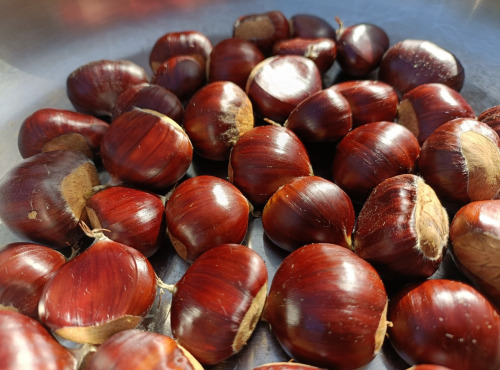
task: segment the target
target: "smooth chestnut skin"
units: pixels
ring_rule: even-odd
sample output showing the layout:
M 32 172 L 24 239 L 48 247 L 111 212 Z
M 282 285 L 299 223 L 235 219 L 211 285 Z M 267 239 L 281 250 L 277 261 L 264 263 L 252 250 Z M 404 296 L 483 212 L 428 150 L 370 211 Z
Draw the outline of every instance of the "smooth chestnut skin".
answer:
M 54 146 L 67 148 L 67 150 L 78 150 L 78 144 L 75 149 L 75 143 L 82 141 L 84 145 L 81 151 L 87 154 L 90 150 L 90 156 L 92 157 L 98 154 L 101 140 L 103 136 L 109 128 L 108 123 L 93 116 L 67 110 L 52 108 L 43 108 L 36 111 L 26 118 L 21 125 L 18 136 L 18 148 L 23 158 L 29 157 L 44 151 L 53 150 Z M 67 145 L 60 145 L 56 143 L 61 140 Z
M 70 73 L 66 82 L 67 95 L 76 110 L 88 114 L 98 116 L 110 117 L 118 96 L 129 87 L 136 84 L 145 83 L 149 82 L 148 76 L 145 70 L 140 66 L 128 60 L 110 60 L 104 59 L 90 62 L 79 67 Z
M 214 46 L 207 62 L 207 66 L 208 82 L 223 81 L 231 81 L 244 90 L 248 77 L 255 66 L 265 59 L 264 55 L 257 46 L 249 41 L 235 38 L 229 38 L 221 41 Z
M 398 106 L 398 115 L 397 119 L 398 123 L 408 128 L 418 139 L 421 146 L 432 132 L 441 125 L 455 118 L 475 118 L 475 114 L 472 108 L 460 93 L 443 84 L 437 83 L 419 85 L 405 94 Z
M 396 123 L 383 121 L 363 125 L 354 129 L 339 142 L 333 162 L 333 181 L 342 188 L 351 198 L 355 202 L 363 202 L 369 195 L 373 188 L 386 179 L 401 174 L 414 172 L 420 151 L 420 147 L 416 138 L 408 129 Z
M 140 323 L 155 301 L 157 284 L 156 275 L 149 261 L 138 250 L 102 237 L 89 248 L 62 266 L 46 285 L 39 304 L 39 315 L 42 323 L 60 337 L 79 343 L 100 344 L 118 331 L 134 328 Z
M 498 313 L 489 301 L 476 290 L 469 285 L 461 282 L 444 279 L 430 279 L 402 290 L 390 300 L 388 318 L 393 324 L 388 330 L 390 342 L 402 358 L 410 364 L 419 363 L 430 363 L 444 366 L 454 369 L 496 369 L 500 367 L 500 318 Z
M 228 161 L 231 150 L 240 136 L 254 127 L 254 119 L 252 103 L 243 89 L 231 81 L 218 81 L 206 85 L 193 96 L 186 108 L 183 126 L 193 145 L 195 151 L 204 158 L 220 161 Z
M 390 47 L 386 52 L 381 60 L 378 72 L 378 79 L 393 86 L 401 96 L 417 86 L 427 83 L 442 83 L 459 92 L 463 86 L 465 78 L 465 74 L 463 66 L 460 61 L 455 55 L 436 44 L 428 40 L 405 39 Z
M 120 184 L 131 184 L 137 187 L 157 191 L 165 189 L 173 185 L 185 175 L 192 161 L 193 148 L 188 136 L 176 122 L 166 116 L 154 111 L 136 108 L 119 116 L 113 123 L 101 142 L 101 157 L 104 166 L 111 176 L 111 183 L 115 185 Z
M 310 14 L 305 14 L 302 13 L 293 15 L 289 20 L 290 26 L 291 37 L 316 38 L 329 38 L 336 41 L 336 32 L 334 28 L 324 19 L 316 15 Z
M 150 53 L 149 62 L 154 73 L 157 70 L 159 66 L 172 57 L 182 55 L 197 55 L 201 57 L 205 60 L 207 59 L 212 49 L 212 44 L 209 38 L 202 33 L 192 30 L 188 30 L 184 31 L 167 33 L 158 38 L 153 47 Z
M 352 115 L 353 127 L 357 127 L 364 124 L 381 121 L 394 121 L 396 117 L 399 100 L 397 93 L 392 86 L 380 81 L 364 80 L 354 80 L 337 83 L 331 86 L 330 89 L 342 94 L 350 104 Z
M 176 343 L 174 339 L 168 336 L 153 332 L 136 329 L 130 329 L 116 333 L 101 345 L 97 349 L 91 356 L 85 368 L 95 370 L 124 369 L 134 370 L 147 369 L 159 369 L 161 368 L 175 370 L 202 370 L 202 367 L 196 359 L 184 349 Z
M 492 199 L 500 195 L 500 139 L 494 130 L 486 124 L 470 118 L 458 118 L 442 125 L 435 130 L 423 144 L 418 163 L 420 173 L 427 183 L 432 186 L 442 200 L 455 205 L 461 206 L 472 201 Z
M 77 369 L 77 360 L 68 349 L 62 346 L 39 322 L 34 319 L 17 312 L 6 310 L 0 310 L 0 330 L 3 334 L 0 339 L 0 367 L 5 370 L 31 369 L 50 370 L 54 369 L 71 370 Z
M 453 219 L 450 228 L 451 251 L 454 261 L 458 266 L 490 300 L 500 308 L 500 200 L 486 200 L 469 203 L 458 210 Z
M 480 113 L 477 118 L 478 120 L 487 124 L 496 131 L 499 136 L 500 136 L 500 105 L 498 105 L 490 108 Z
M 407 370 L 452 370 L 450 368 L 438 365 L 432 364 L 418 364 L 420 365 L 415 365 L 408 368 Z
M 307 244 L 318 242 L 323 242 L 335 244 L 350 248 L 355 219 L 355 214 L 351 200 L 343 190 L 335 184 L 325 179 L 315 176 L 307 176 L 294 179 L 277 190 L 265 205 L 262 215 L 262 222 L 265 233 L 276 245 L 290 252 Z
M 295 360 L 319 367 L 341 369 L 356 369 L 369 363 L 382 346 L 386 330 L 387 295 L 382 281 L 373 267 L 345 247 L 326 243 L 308 244 L 293 252 L 283 260 L 274 276 L 263 313 L 263 319 L 269 323 L 273 332 L 283 348 Z
M 254 207 L 263 207 L 268 200 L 276 190 L 296 177 L 313 175 L 313 170 L 309 157 L 304 145 L 296 135 L 290 130 L 280 126 L 271 125 L 267 126 L 257 126 L 240 137 L 231 152 L 228 167 L 228 179 L 233 184 L 244 194 Z
M 171 316 L 172 333 L 177 342 L 187 350 L 203 364 L 210 365 L 219 363 L 240 351 L 250 337 L 259 321 L 267 293 L 267 271 L 264 261 L 255 251 L 243 245 L 233 244 L 224 244 L 215 247 L 202 254 L 187 270 L 181 279 L 175 285 L 172 297 Z
M 80 219 L 86 220 L 85 207 L 85 196 L 90 193 L 93 187 L 100 184 L 99 175 L 93 162 L 82 153 L 75 151 L 51 151 L 38 154 L 25 159 L 5 174 L 0 183 L 0 218 L 5 226 L 24 240 L 28 240 L 57 249 L 64 248 L 75 244 L 84 237 L 83 232 L 78 224 Z
M 321 370 L 321 368 L 305 364 L 302 364 L 290 361 L 291 362 L 279 362 L 264 364 L 253 368 L 252 370 Z
M 246 87 L 246 92 L 254 104 L 257 111 L 264 117 L 279 123 L 283 123 L 288 117 L 292 110 L 302 101 L 322 89 L 322 83 L 320 73 L 314 62 L 305 57 L 297 55 L 278 55 L 266 59 L 255 67 L 252 71 L 248 79 Z
M 152 256 L 166 241 L 166 224 L 164 212 L 164 201 L 158 195 L 140 190 L 118 186 L 103 189 L 90 196 L 86 203 L 86 209 L 92 229 L 105 229 L 104 234 L 110 239 L 129 246 L 138 250 L 146 257 Z
M 210 175 L 201 175 L 183 181 L 172 193 L 166 204 L 165 210 L 168 234 L 178 254 L 186 261 L 192 262 L 204 252 L 220 244 L 233 243 L 239 244 L 243 241 L 247 232 L 250 207 L 247 200 L 241 192 L 228 181 Z
M 303 100 L 290 114 L 283 126 L 293 131 L 299 138 L 305 142 L 334 142 L 339 140 L 345 136 L 352 128 L 352 112 L 349 102 L 339 93 L 331 89 L 324 89 Z
M 38 319 L 38 303 L 44 287 L 46 283 L 51 277 L 66 261 L 64 255 L 54 249 L 38 244 L 23 242 L 6 244 L 0 252 L 0 308 L 12 308 L 25 315 Z
M 366 260 L 376 268 L 383 279 L 402 281 L 427 278 L 434 274 L 440 265 L 447 247 L 449 235 L 449 221 L 447 213 L 432 188 L 425 183 L 422 178 L 412 174 L 404 174 L 389 178 L 375 187 L 361 209 L 357 219 L 353 249 L 356 254 Z

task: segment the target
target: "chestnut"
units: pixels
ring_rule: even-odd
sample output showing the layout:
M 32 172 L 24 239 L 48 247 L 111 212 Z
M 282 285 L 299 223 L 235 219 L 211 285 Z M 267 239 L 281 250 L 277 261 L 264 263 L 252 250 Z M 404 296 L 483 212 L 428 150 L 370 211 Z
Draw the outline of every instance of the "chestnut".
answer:
M 438 365 L 432 364 L 418 364 L 420 365 L 415 365 L 408 368 L 407 370 L 452 370 L 450 368 Z
M 332 243 L 346 247 L 351 247 L 351 238 L 355 221 L 355 214 L 351 200 L 343 190 L 335 184 L 325 179 L 315 176 L 297 177 L 281 187 L 273 194 L 264 207 L 262 215 L 263 230 L 273 243 L 290 252 L 307 244 L 318 242 Z
M 283 260 L 273 278 L 263 314 L 263 319 L 269 323 L 272 331 L 285 351 L 297 361 L 320 367 L 346 369 L 355 369 L 368 364 L 380 350 L 386 333 L 386 314 L 388 298 L 382 281 L 374 268 L 347 248 L 333 244 L 323 243 L 316 243 L 304 246 L 294 251 Z
M 420 173 L 427 183 L 432 186 L 442 201 L 449 202 L 451 206 L 461 206 L 472 201 L 492 199 L 499 196 L 500 190 L 500 138 L 493 129 L 486 124 L 471 118 L 457 118 L 441 125 L 427 138 L 422 147 L 418 163 Z
M 280 126 L 270 125 L 255 127 L 241 136 L 234 146 L 230 154 L 228 169 L 228 179 L 233 184 L 247 197 L 254 207 L 262 207 L 277 189 L 296 177 L 313 175 L 313 169 L 308 154 L 304 145 L 296 135 L 291 130 Z
M 91 115 L 110 117 L 118 96 L 129 87 L 133 85 L 148 82 L 148 77 L 146 71 L 140 66 L 128 60 L 105 60 L 107 59 L 89 62 L 79 67 L 70 73 L 66 82 L 67 95 L 76 110 Z
M 465 74 L 463 66 L 459 59 L 452 53 L 432 42 L 427 40 L 405 39 L 395 44 L 388 49 L 381 60 L 378 72 L 378 79 L 391 85 L 395 88 L 398 94 L 402 95 L 419 85 L 427 83 L 442 83 L 459 92 L 463 86 L 465 78 Z
M 500 105 L 498 105 L 487 109 L 479 114 L 477 118 L 478 120 L 487 124 L 495 130 L 500 137 Z
M 412 285 L 399 292 L 390 300 L 388 318 L 392 325 L 388 330 L 390 340 L 393 346 L 401 357 L 410 364 L 429 363 L 440 365 L 454 369 L 496 369 L 500 367 L 500 316 L 490 302 L 476 290 L 469 285 L 459 281 L 444 279 L 429 279 L 417 284 Z
M 254 127 L 254 119 L 252 103 L 244 90 L 234 83 L 229 81 L 219 81 L 210 83 L 199 90 L 192 98 L 186 107 L 183 126 L 193 145 L 195 151 L 201 156 L 210 160 L 227 161 L 232 148 L 240 136 Z
M 186 180 L 174 189 L 166 204 L 165 210 L 168 234 L 172 243 L 180 257 L 187 261 L 192 262 L 207 250 L 218 245 L 228 243 L 242 243 L 247 233 L 250 208 L 247 200 L 238 189 L 226 180 L 208 175 L 201 175 Z
M 427 278 L 434 274 L 440 265 L 447 247 L 449 235 L 449 222 L 448 215 L 434 191 L 422 178 L 412 174 L 403 174 L 386 179 L 375 187 L 364 204 L 358 216 L 354 238 L 353 249 L 356 254 L 366 260 L 376 268 L 382 278 L 395 281 L 404 281 Z
M 483 200 L 469 203 L 459 209 L 452 220 L 450 228 L 451 251 L 454 260 L 461 270 L 472 280 L 479 290 L 500 308 L 500 200 Z
M 333 162 L 332 170 L 334 182 L 342 188 L 351 198 L 355 202 L 361 203 L 367 198 L 374 187 L 386 179 L 401 174 L 415 172 L 417 160 L 420 152 L 420 147 L 416 138 L 408 129 L 396 123 L 384 121 L 368 123 L 358 127 L 347 134 L 338 144 Z
M 264 364 L 253 368 L 252 370 L 320 370 L 322 369 L 311 365 L 303 364 L 291 361 L 288 362 L 276 362 Z
M 300 13 L 292 16 L 289 20 L 291 37 L 314 38 L 329 38 L 336 41 L 336 32 L 332 25 L 323 18 L 316 15 L 304 13 Z
M 424 142 L 434 130 L 442 124 L 456 118 L 475 118 L 474 111 L 460 93 L 441 83 L 431 83 L 420 85 L 404 94 L 402 99 L 398 106 L 398 115 L 397 119 L 398 123 L 408 128 L 418 138 L 420 145 Z

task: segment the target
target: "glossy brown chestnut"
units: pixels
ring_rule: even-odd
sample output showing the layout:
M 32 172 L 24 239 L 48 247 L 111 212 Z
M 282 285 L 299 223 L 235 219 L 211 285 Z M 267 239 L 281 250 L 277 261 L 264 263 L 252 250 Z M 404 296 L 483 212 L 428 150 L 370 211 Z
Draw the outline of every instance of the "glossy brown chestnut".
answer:
M 313 94 L 321 90 L 322 84 L 320 73 L 314 62 L 305 57 L 296 55 L 278 55 L 266 59 L 255 67 L 252 71 L 248 79 L 246 87 L 246 92 L 254 104 L 257 111 L 264 117 L 279 123 L 284 122 L 294 108 L 302 101 Z
M 321 368 L 305 364 L 298 363 L 291 361 L 289 362 L 281 362 L 269 363 L 258 366 L 253 368 L 252 370 L 321 370 Z
M 320 367 L 342 369 L 355 369 L 369 363 L 381 348 L 386 331 L 387 294 L 381 279 L 373 267 L 348 249 L 334 244 L 319 243 L 307 245 L 293 252 L 283 260 L 274 276 L 264 310 L 263 317 L 270 325 L 273 332 L 286 352 L 297 361 Z
M 333 85 L 329 88 L 340 93 L 346 98 L 350 105 L 352 113 L 353 128 L 364 124 L 381 121 L 387 121 L 391 122 L 395 120 L 397 114 L 397 110 L 399 99 L 397 94 L 393 87 L 385 83 L 379 81 L 365 80 L 356 80 L 341 82 Z
M 460 61 L 455 55 L 436 44 L 430 41 L 425 40 L 405 39 L 390 47 L 386 52 L 381 60 L 377 78 L 393 86 L 400 95 L 404 94 L 419 85 L 426 83 L 442 83 L 459 92 L 464 84 L 465 74 L 463 66 Z
M 240 136 L 254 127 L 254 117 L 252 104 L 245 91 L 231 81 L 218 81 L 206 85 L 193 96 L 186 108 L 183 126 L 193 145 L 195 151 L 203 157 L 211 160 L 224 161 L 229 159 L 230 151 Z
M 325 179 L 315 176 L 307 176 L 293 179 L 288 183 L 279 188 L 271 197 L 264 207 L 262 215 L 262 222 L 265 233 L 276 245 L 290 252 L 307 244 L 319 242 L 331 243 L 351 248 L 351 237 L 354 227 L 355 215 L 352 203 L 346 193 L 335 184 Z
M 42 245 L 23 242 L 7 244 L 0 252 L 0 308 L 12 308 L 23 314 L 38 319 L 38 304 L 44 287 L 46 283 L 51 277 L 66 261 L 64 255 L 53 249 Z
M 415 365 L 408 368 L 407 370 L 452 370 L 450 368 L 438 365 L 432 364 L 418 364 L 420 365 Z
M 420 145 L 424 142 L 434 130 L 444 123 L 456 118 L 476 118 L 472 108 L 460 93 L 443 84 L 437 83 L 426 84 L 420 85 L 409 91 L 404 95 L 398 107 L 398 123 L 408 128 L 418 138 Z
M 277 189 L 296 177 L 313 175 L 313 169 L 307 152 L 302 142 L 292 131 L 284 127 L 272 125 L 256 127 L 241 136 L 231 151 L 228 169 L 228 178 L 248 199 L 256 207 L 262 207 Z
M 291 37 L 318 38 L 324 37 L 336 40 L 336 32 L 334 28 L 324 19 L 316 15 L 300 13 L 292 16 L 289 21 L 290 25 L 290 29 Z
M 189 179 L 181 183 L 173 192 L 167 202 L 165 210 L 168 234 L 178 254 L 186 261 L 192 262 L 207 250 L 220 244 L 233 243 L 240 244 L 244 239 L 247 231 L 250 208 L 247 200 L 239 190 L 226 180 L 208 175 L 201 175 Z
M 140 323 L 151 307 L 155 299 L 157 283 L 156 275 L 149 261 L 137 250 L 120 243 L 114 242 L 104 237 L 99 239 L 89 248 L 62 266 L 46 285 L 39 304 L 39 315 L 42 323 L 60 337 L 79 343 L 100 344 L 119 331 L 134 328 Z
M 192 161 L 193 150 L 192 145 L 186 133 L 177 123 L 168 117 L 157 112 L 145 109 L 134 108 L 130 111 L 119 116 L 113 123 L 101 142 L 101 156 L 103 164 L 109 173 L 113 184 L 132 184 L 138 187 L 154 190 L 162 190 L 171 186 L 181 179 L 186 173 Z
M 205 60 L 207 59 L 212 49 L 212 44 L 210 40 L 207 36 L 200 32 L 192 30 L 185 30 L 187 31 L 174 32 L 170 32 L 163 35 L 156 41 L 150 53 L 149 62 L 154 73 L 159 66 L 172 57 L 182 55 L 199 55 Z
M 449 233 L 449 221 L 447 213 L 432 188 L 424 182 L 422 178 L 412 174 L 403 174 L 385 180 L 375 187 L 364 204 L 357 219 L 356 230 L 354 237 L 354 252 L 374 266 L 383 279 L 402 281 L 428 278 L 438 269 L 447 248 Z
M 0 217 L 3 223 L 14 233 L 25 239 L 55 248 L 62 248 L 70 246 L 78 242 L 84 235 L 78 224 L 80 219 L 86 220 L 85 206 L 86 196 L 91 192 L 92 188 L 100 183 L 99 175 L 92 161 L 82 153 L 74 151 L 52 151 L 40 153 L 24 160 L 7 172 L 0 183 Z
M 18 148 L 23 158 L 29 157 L 44 151 L 57 150 L 60 148 L 68 150 L 78 150 L 92 157 L 98 154 L 101 140 L 103 136 L 107 131 L 109 127 L 108 123 L 93 116 L 67 110 L 51 108 L 44 108 L 36 111 L 26 118 L 21 125 L 18 136 Z M 81 142 L 83 146 L 79 145 Z
M 500 137 L 500 105 L 498 105 L 490 108 L 480 113 L 477 118 L 478 120 L 487 124 L 495 130 Z
M 119 186 L 105 188 L 95 193 L 89 197 L 86 203 L 86 209 L 92 229 L 105 229 L 104 234 L 112 240 L 129 246 L 138 250 L 146 257 L 151 257 L 166 241 L 166 225 L 164 213 L 164 201 L 156 194 Z
M 208 82 L 223 81 L 231 81 L 244 90 L 248 77 L 255 66 L 266 58 L 256 45 L 248 41 L 236 38 L 229 38 L 221 41 L 214 46 L 207 62 L 207 66 Z
M 444 366 L 454 369 L 496 369 L 500 367 L 500 316 L 491 303 L 472 287 L 467 284 L 453 280 L 441 279 L 431 279 L 405 289 L 391 299 L 389 309 L 388 318 L 394 325 L 388 329 L 390 340 L 396 350 L 404 360 L 411 364 L 417 363 L 430 363 Z
M 50 370 L 54 369 L 69 370 L 73 370 L 77 369 L 77 360 L 68 349 L 59 344 L 49 332 L 36 320 L 20 313 L 6 310 L 0 310 L 0 330 L 3 334 L 0 338 L 0 367 L 5 370 L 31 369 Z
M 110 117 L 118 96 L 129 87 L 133 85 L 148 82 L 148 77 L 146 71 L 140 66 L 130 61 L 124 60 L 98 60 L 82 65 L 69 74 L 66 83 L 67 93 L 68 97 L 76 110 L 87 114 Z
M 349 102 L 339 93 L 331 89 L 323 89 L 300 102 L 292 111 L 283 126 L 293 131 L 299 138 L 305 142 L 320 142 L 337 141 L 344 137 L 352 128 L 352 114 Z
M 363 202 L 369 195 L 373 188 L 387 178 L 406 173 L 413 173 L 416 168 L 416 162 L 420 152 L 420 147 L 416 138 L 408 129 L 396 123 L 383 121 L 366 124 L 358 127 L 345 136 L 338 144 L 333 164 L 333 180 L 356 202 Z
M 173 337 L 202 363 L 209 365 L 219 363 L 240 351 L 249 339 L 259 321 L 267 293 L 267 271 L 265 263 L 257 253 L 246 246 L 235 244 L 224 244 L 215 247 L 202 254 L 187 270 L 180 281 L 175 284 L 172 300 L 171 313 L 171 325 Z
M 455 262 L 464 273 L 474 282 L 478 288 L 500 308 L 500 199 L 471 202 L 460 208 L 453 218 L 450 228 L 451 251 Z
M 162 368 L 172 370 L 203 370 L 202 366 L 192 355 L 179 345 L 171 337 L 157 333 L 135 329 L 129 329 L 117 333 L 112 336 L 101 345 L 97 349 L 91 356 L 85 368 L 94 370 L 125 369 L 158 369 Z
M 472 201 L 492 199 L 499 196 L 500 190 L 500 139 L 494 130 L 486 124 L 470 118 L 458 118 L 442 125 L 433 132 L 424 143 L 418 161 L 418 166 L 421 174 L 427 183 L 432 186 L 442 201 L 449 202 L 460 206 Z

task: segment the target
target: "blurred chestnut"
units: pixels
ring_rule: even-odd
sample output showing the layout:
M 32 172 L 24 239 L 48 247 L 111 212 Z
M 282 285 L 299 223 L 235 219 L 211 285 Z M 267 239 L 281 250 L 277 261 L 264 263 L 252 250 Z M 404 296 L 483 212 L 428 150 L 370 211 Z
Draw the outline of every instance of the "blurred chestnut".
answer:
M 464 84 L 465 74 L 463 66 L 459 60 L 455 55 L 438 45 L 430 41 L 425 40 L 405 39 L 390 47 L 386 52 L 381 60 L 378 72 L 378 79 L 382 80 L 395 88 L 398 94 L 402 95 L 419 85 L 427 83 L 442 83 L 459 92 Z
M 223 81 L 231 81 L 244 90 L 248 77 L 255 66 L 266 58 L 257 46 L 249 41 L 236 38 L 229 38 L 221 41 L 214 46 L 207 62 L 207 68 L 208 82 Z
M 486 124 L 470 118 L 457 118 L 446 123 L 437 128 L 427 139 L 423 144 L 418 162 L 418 166 L 421 174 L 427 183 L 434 188 L 441 200 L 460 206 L 472 201 L 492 199 L 500 195 L 500 138 L 493 129 Z
M 86 220 L 85 205 L 86 197 L 91 191 L 93 187 L 100 184 L 99 175 L 92 161 L 82 153 L 74 151 L 51 151 L 41 153 L 25 159 L 7 172 L 0 183 L 0 217 L 4 225 L 17 235 L 35 242 L 55 248 L 62 248 L 70 246 L 81 240 L 84 235 L 78 224 L 79 220 Z
M 341 94 L 348 100 L 352 114 L 353 127 L 357 127 L 361 125 L 373 122 L 384 121 L 392 122 L 396 118 L 399 99 L 397 94 L 393 87 L 385 83 L 379 81 L 365 80 L 356 80 L 341 82 L 333 85 L 329 88 Z
M 329 38 L 336 41 L 336 32 L 334 28 L 323 18 L 316 15 L 300 13 L 294 15 L 289 19 L 290 27 L 291 37 L 314 38 Z
M 290 361 L 288 362 L 276 362 L 264 364 L 253 368 L 252 370 L 321 370 L 320 368 L 313 366 L 305 364 L 298 363 L 296 362 Z
M 413 173 L 416 168 L 416 162 L 420 152 L 420 147 L 416 138 L 408 129 L 396 123 L 381 121 L 359 126 L 347 134 L 338 144 L 333 163 L 333 180 L 356 202 L 363 202 L 369 195 L 373 188 L 384 180 L 400 174 Z
M 245 91 L 231 81 L 217 81 L 209 84 L 200 89 L 189 102 L 186 108 L 183 126 L 193 145 L 195 151 L 204 158 L 221 161 L 228 160 L 230 151 L 240 136 L 254 127 L 254 117 L 252 104 Z
M 91 158 L 98 154 L 101 140 L 103 136 L 107 131 L 109 127 L 108 123 L 93 116 L 67 110 L 48 108 L 44 108 L 34 112 L 23 121 L 19 130 L 18 139 L 18 148 L 23 158 L 30 157 L 43 151 L 58 150 L 77 150 L 83 152 Z
M 364 204 L 358 216 L 354 238 L 354 252 L 374 266 L 383 279 L 405 281 L 416 279 L 424 279 L 433 275 L 440 265 L 447 247 L 449 232 L 449 221 L 447 213 L 433 189 L 424 182 L 422 178 L 412 174 L 403 174 L 386 179 L 375 187 Z
M 188 30 L 184 31 L 167 33 L 158 38 L 153 47 L 150 53 L 149 60 L 153 73 L 157 70 L 159 66 L 172 57 L 182 55 L 197 55 L 205 61 L 208 57 L 212 49 L 212 44 L 210 40 L 207 36 L 200 32 L 192 30 Z
M 402 358 L 410 364 L 429 363 L 445 366 L 454 369 L 495 369 L 500 368 L 500 316 L 491 303 L 472 287 L 467 284 L 458 281 L 443 279 L 430 279 L 404 289 L 390 300 L 388 319 L 394 324 L 388 329 L 390 342 Z
M 268 126 L 258 126 L 242 135 L 231 151 L 228 168 L 228 178 L 249 200 L 256 207 L 262 207 L 277 189 L 296 177 L 313 175 L 313 169 L 307 152 L 302 142 L 291 130 L 280 126 L 270 125 Z
M 281 187 L 273 194 L 264 207 L 262 215 L 263 230 L 273 243 L 290 252 L 307 244 L 318 242 L 337 244 L 346 247 L 351 247 L 351 236 L 354 227 L 355 215 L 352 203 L 346 193 L 335 184 L 325 179 L 315 176 L 297 177 Z
M 417 365 L 414 365 L 408 368 L 407 370 L 453 370 L 451 369 L 443 366 L 432 364 L 421 364 Z
M 500 308 L 500 200 L 486 200 L 469 203 L 458 210 L 453 219 L 450 228 L 451 249 L 454 260 L 459 267 L 475 284 L 478 288 Z
M 221 244 L 230 243 L 240 244 L 244 239 L 247 231 L 250 208 L 247 200 L 238 189 L 226 180 L 207 175 L 201 175 L 183 181 L 172 193 L 166 204 L 165 210 L 168 233 L 171 241 L 181 258 L 192 263 L 199 255 L 211 248 Z
M 475 118 L 474 111 L 465 99 L 458 92 L 443 84 L 437 83 L 421 84 L 404 94 L 402 99 L 398 107 L 398 123 L 408 128 L 418 139 L 421 145 L 434 130 L 442 124 L 456 118 Z
M 76 110 L 87 114 L 110 117 L 114 106 L 119 95 L 129 87 L 138 84 L 148 82 L 148 77 L 146 71 L 140 66 L 130 61 L 124 60 L 100 60 L 90 62 L 79 67 L 68 75 L 66 83 L 67 95 Z
M 477 118 L 478 120 L 487 124 L 495 130 L 500 137 L 500 105 L 498 105 L 490 108 L 480 113 Z
M 111 176 L 111 183 L 115 185 L 119 183 L 132 184 L 138 187 L 154 190 L 164 190 L 179 181 L 186 173 L 192 161 L 193 148 L 188 136 L 178 124 L 170 118 L 157 112 L 145 109 L 134 108 L 130 111 L 119 116 L 113 123 L 101 142 L 101 157 L 104 166 Z
M 266 59 L 255 67 L 252 71 L 248 79 L 246 87 L 246 92 L 254 104 L 257 111 L 264 117 L 280 123 L 284 122 L 294 108 L 302 101 L 313 94 L 321 90 L 322 84 L 320 73 L 314 62 L 305 57 L 296 55 L 278 55 Z
M 342 369 L 355 369 L 368 364 L 381 349 L 386 331 L 387 295 L 382 281 L 373 267 L 348 249 L 337 245 L 325 243 L 318 243 L 304 246 L 294 251 L 283 260 L 274 276 L 263 313 L 263 319 L 269 323 L 272 331 L 285 351 L 297 361 L 320 367 Z

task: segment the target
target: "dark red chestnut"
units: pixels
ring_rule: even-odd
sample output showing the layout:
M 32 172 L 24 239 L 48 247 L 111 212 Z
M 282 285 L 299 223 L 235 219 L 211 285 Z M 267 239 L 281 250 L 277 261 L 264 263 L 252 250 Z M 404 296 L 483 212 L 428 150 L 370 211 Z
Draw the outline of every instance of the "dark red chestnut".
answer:
M 405 174 L 388 178 L 375 187 L 361 209 L 357 221 L 353 249 L 356 254 L 366 260 L 376 268 L 382 278 L 402 281 L 414 279 L 424 279 L 433 275 L 440 265 L 447 247 L 449 232 L 449 221 L 447 213 L 433 189 L 424 182 L 422 178 L 412 174 Z
M 75 109 L 84 113 L 99 116 L 111 116 L 117 97 L 130 86 L 137 84 L 148 82 L 148 77 L 146 71 L 140 66 L 130 61 L 124 60 L 98 60 L 83 65 L 71 72 L 66 81 L 67 94 Z
M 305 364 L 298 363 L 291 361 L 287 362 L 277 362 L 264 364 L 253 368 L 252 370 L 321 370 L 321 368 Z
M 500 105 L 498 105 L 490 108 L 480 113 L 477 118 L 478 120 L 487 124 L 495 130 L 500 137 Z
M 221 244 L 232 243 L 238 244 L 243 241 L 247 233 L 250 208 L 247 200 L 239 190 L 226 180 L 207 175 L 201 175 L 189 179 L 181 183 L 172 193 L 166 204 L 165 210 L 168 234 L 178 254 L 186 261 L 192 262 L 204 252 L 211 248 Z
M 420 365 L 415 365 L 408 368 L 407 370 L 452 370 L 450 368 L 438 365 L 432 364 L 418 364 Z
M 401 125 L 391 122 L 382 121 L 367 124 L 357 127 L 345 136 L 338 144 L 333 163 L 333 180 L 356 202 L 363 202 L 369 195 L 373 188 L 384 180 L 397 175 L 414 172 L 416 168 L 416 162 L 420 152 L 420 147 L 416 138 L 410 131 Z
M 475 118 L 474 111 L 465 99 L 458 92 L 443 84 L 437 83 L 421 84 L 404 94 L 402 99 L 398 107 L 398 123 L 408 128 L 418 138 L 420 145 L 424 142 L 434 130 L 444 123 L 456 118 Z
M 297 177 L 279 188 L 270 198 L 263 209 L 262 218 L 263 229 L 273 243 L 290 252 L 309 243 L 323 242 L 335 244 L 351 248 L 351 236 L 354 228 L 355 216 L 352 203 L 346 193 L 335 184 L 325 179 L 315 176 Z
M 307 152 L 302 142 L 291 130 L 280 126 L 270 125 L 256 127 L 241 136 L 231 151 L 228 168 L 228 177 L 230 182 L 240 189 L 255 207 L 262 207 L 276 190 L 296 177 L 313 175 L 313 169 Z
M 425 40 L 406 39 L 397 43 L 389 48 L 384 55 L 381 61 L 378 73 L 378 78 L 392 86 L 402 95 L 419 85 L 427 83 L 441 83 L 446 85 L 459 92 L 464 84 L 465 74 L 463 66 L 456 56 L 435 43 Z
M 241 135 L 254 127 L 254 117 L 252 104 L 245 91 L 231 81 L 217 81 L 209 84 L 200 89 L 192 98 L 186 108 L 183 126 L 193 145 L 196 152 L 204 158 L 221 161 L 228 160 L 230 151 Z
M 393 325 L 388 329 L 390 341 L 401 357 L 410 364 L 419 363 L 430 363 L 444 366 L 454 369 L 496 369 L 500 367 L 500 316 L 491 303 L 472 287 L 467 284 L 453 280 L 439 279 L 430 279 L 416 285 L 406 288 L 390 300 L 388 319 Z
M 336 32 L 334 28 L 324 19 L 316 15 L 300 13 L 292 16 L 289 21 L 290 25 L 290 29 L 291 37 L 316 38 L 329 38 L 336 41 Z
M 297 361 L 320 367 L 342 369 L 356 369 L 369 363 L 380 350 L 386 333 L 387 295 L 382 281 L 373 267 L 348 249 L 334 244 L 319 243 L 307 245 L 296 250 L 284 259 L 274 276 L 263 313 L 263 319 L 269 323 L 274 334 L 285 351 Z

